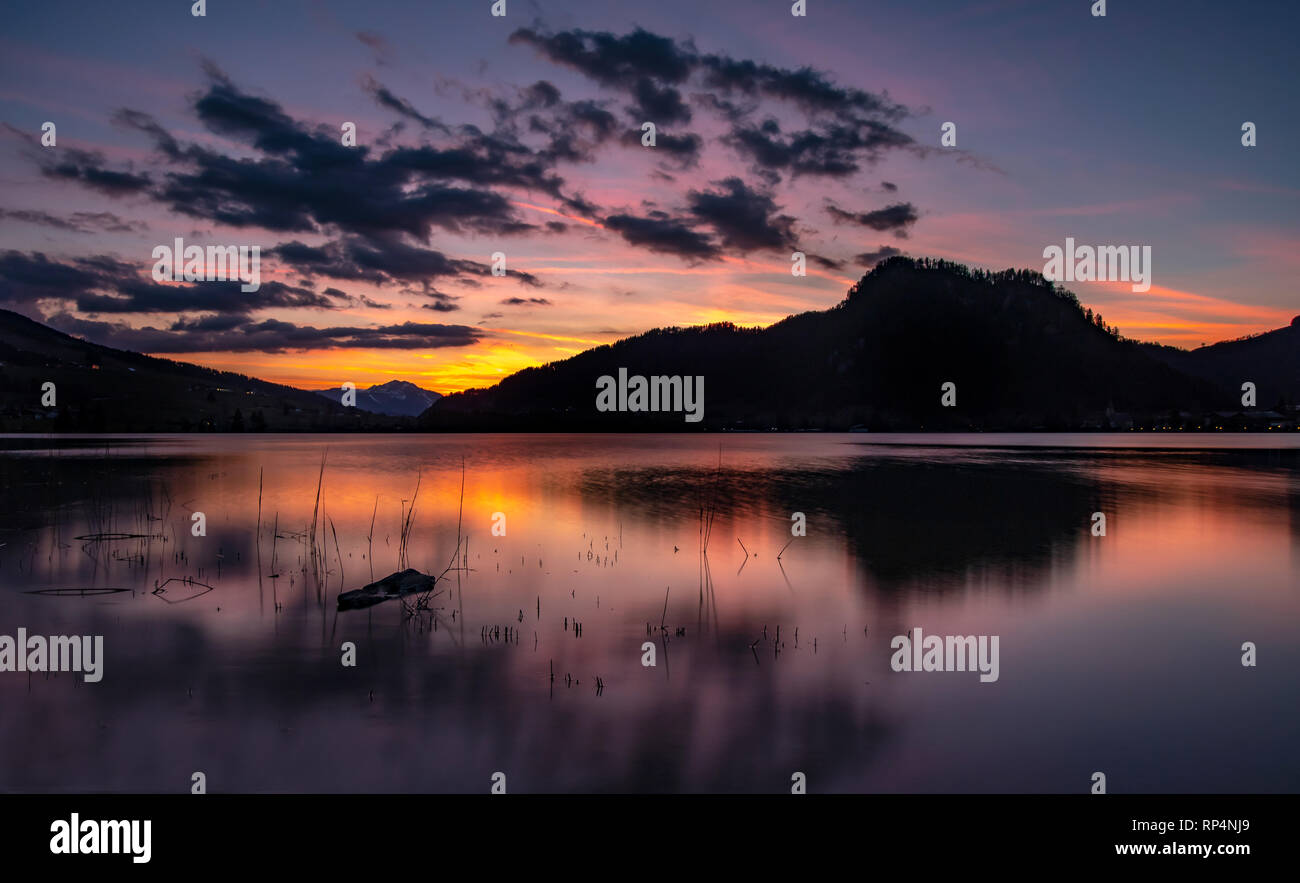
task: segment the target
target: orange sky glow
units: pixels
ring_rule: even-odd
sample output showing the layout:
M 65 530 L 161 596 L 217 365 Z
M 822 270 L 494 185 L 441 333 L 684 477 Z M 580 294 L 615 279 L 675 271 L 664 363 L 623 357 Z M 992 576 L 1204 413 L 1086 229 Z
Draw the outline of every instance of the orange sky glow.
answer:
M 520 369 L 565 359 L 601 344 L 607 344 L 658 325 L 698 325 L 725 321 L 748 327 L 763 327 L 803 310 L 787 303 L 787 299 L 729 283 L 710 287 L 718 306 L 700 305 L 665 312 L 677 321 L 648 322 L 642 327 L 567 333 L 560 327 L 552 331 L 494 328 L 475 346 L 429 350 L 329 349 L 276 353 L 197 353 L 178 355 L 180 359 L 306 389 L 332 388 L 350 380 L 362 387 L 401 379 L 445 394 L 470 388 L 490 386 Z M 1103 311 L 1106 323 L 1117 326 L 1126 337 L 1189 348 L 1266 331 L 1288 324 L 1294 314 L 1283 309 L 1242 305 L 1211 297 L 1153 286 L 1150 292 L 1135 294 L 1118 283 L 1112 285 L 1114 302 L 1107 304 L 1089 300 L 1085 291 L 1079 291 L 1081 301 Z M 411 310 L 393 320 L 430 321 L 423 311 Z M 774 303 L 775 310 L 758 308 L 759 298 Z M 756 305 L 750 310 L 740 304 L 746 300 Z M 824 306 L 834 304 L 830 296 Z

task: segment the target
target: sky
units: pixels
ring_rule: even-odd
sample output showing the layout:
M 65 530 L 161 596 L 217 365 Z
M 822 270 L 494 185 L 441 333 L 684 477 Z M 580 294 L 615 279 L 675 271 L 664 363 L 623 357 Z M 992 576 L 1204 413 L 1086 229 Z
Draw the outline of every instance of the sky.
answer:
M 1292 3 L 1108 0 L 1106 17 L 1092 16 L 1092 0 L 809 0 L 802 18 L 783 0 L 507 1 L 499 18 L 488 1 L 209 0 L 202 18 L 186 2 L 46 3 L 0 11 L 0 305 L 93 341 L 315 389 L 402 379 L 447 394 L 657 327 L 727 321 L 750 327 L 834 305 L 876 261 L 893 254 L 943 258 L 988 269 L 1045 268 L 1043 249 L 1066 242 L 1151 246 L 1151 290 L 1116 282 L 1067 285 L 1126 337 L 1191 347 L 1284 326 L 1298 311 L 1293 279 L 1300 260 L 1297 55 L 1291 43 L 1300 14 Z M 260 289 L 243 293 L 238 282 L 155 280 L 153 250 L 180 237 L 186 244 L 260 247 Z M 792 252 L 807 255 L 807 276 L 791 275 Z M 1242 123 L 1255 123 L 1257 145 L 1242 146 Z M 643 123 L 655 123 L 655 146 L 643 146 Z M 43 123 L 55 123 L 55 145 L 42 145 Z M 956 146 L 940 143 L 946 122 L 955 124 Z M 343 124 L 355 124 L 356 146 L 344 145 Z M 492 274 L 495 253 L 503 254 L 505 275 Z

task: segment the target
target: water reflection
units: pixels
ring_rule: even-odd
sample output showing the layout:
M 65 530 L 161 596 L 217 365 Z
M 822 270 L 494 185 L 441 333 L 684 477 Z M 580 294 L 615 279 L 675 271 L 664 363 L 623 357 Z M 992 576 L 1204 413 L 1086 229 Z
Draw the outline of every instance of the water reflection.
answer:
M 1263 791 L 1300 789 L 1300 772 L 1289 747 L 1300 733 L 1293 702 L 1300 662 L 1295 450 L 1109 450 L 980 438 L 965 446 L 864 444 L 862 436 L 167 437 L 144 439 L 5 439 L 0 457 L 0 633 L 104 634 L 105 678 L 92 686 L 69 674 L 0 673 L 0 789 L 182 791 L 200 769 L 214 791 L 485 791 L 499 769 L 513 791 L 784 791 L 800 770 L 813 790 L 1082 791 L 1094 769 L 1105 769 L 1115 791 Z M 890 638 L 918 625 L 931 634 L 1001 634 L 1002 676 L 994 685 L 960 673 L 901 674 L 889 670 Z M 406 565 L 445 578 L 423 611 L 395 601 L 339 613 L 337 595 L 400 570 L 402 525 L 410 523 Z M 1268 664 L 1242 669 L 1239 645 L 1255 640 Z M 1107 537 L 1089 533 L 1094 511 L 1108 513 Z M 791 537 L 793 513 L 805 514 L 808 536 Z M 356 667 L 341 664 L 343 642 L 356 644 Z M 194 513 L 202 513 L 207 535 L 194 536 Z

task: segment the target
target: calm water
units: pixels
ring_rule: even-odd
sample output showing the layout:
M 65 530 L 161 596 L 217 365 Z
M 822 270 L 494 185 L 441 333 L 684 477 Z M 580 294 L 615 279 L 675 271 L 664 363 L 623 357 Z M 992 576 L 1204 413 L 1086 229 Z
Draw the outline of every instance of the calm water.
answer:
M 506 773 L 509 791 L 788 791 L 793 771 L 805 772 L 810 791 L 1086 792 L 1093 771 L 1105 771 L 1110 792 L 1300 792 L 1300 438 L 1264 437 L 745 435 L 702 436 L 186 436 L 76 439 L 0 438 L 0 634 L 104 635 L 104 680 L 86 684 L 79 674 L 0 673 L 0 791 L 188 791 L 193 771 L 205 772 L 210 791 L 488 791 L 494 771 Z M 917 626 L 927 634 L 1000 636 L 999 680 L 987 684 L 972 672 L 894 673 L 889 639 Z M 362 611 L 336 612 L 336 595 L 398 570 L 401 524 L 413 497 L 408 566 L 440 575 L 454 559 L 458 528 L 468 538 L 464 569 L 447 571 L 431 609 L 411 616 L 397 600 Z M 313 566 L 307 534 L 323 453 L 321 559 Z M 701 508 L 715 501 L 707 555 L 701 556 Z M 1244 641 L 1258 645 L 1258 667 L 1240 664 Z M 1091 536 L 1091 514 L 1107 514 L 1107 536 Z M 192 512 L 204 512 L 207 536 L 192 536 Z M 343 642 L 356 644 L 356 667 L 341 665 Z M 807 536 L 790 536 L 794 512 L 805 514 Z M 654 642 L 657 666 L 642 666 L 644 642 Z

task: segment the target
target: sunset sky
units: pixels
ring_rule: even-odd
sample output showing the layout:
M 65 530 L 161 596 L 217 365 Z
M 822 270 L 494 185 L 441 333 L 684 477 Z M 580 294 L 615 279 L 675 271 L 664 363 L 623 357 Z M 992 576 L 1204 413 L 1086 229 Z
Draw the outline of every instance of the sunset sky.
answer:
M 504 19 L 490 15 L 491 2 L 208 1 L 206 18 L 192 17 L 189 2 L 48 3 L 0 12 L 0 305 L 91 340 L 314 389 L 404 379 L 443 393 L 492 383 L 509 373 L 659 326 L 728 321 L 754 326 L 834 304 L 875 261 L 891 253 L 940 257 L 986 268 L 1043 267 L 1042 249 L 1072 236 L 1078 243 L 1152 246 L 1153 287 L 1142 294 L 1115 282 L 1068 286 L 1126 336 L 1190 347 L 1281 326 L 1299 311 L 1294 278 L 1300 263 L 1300 188 L 1293 3 L 1110 2 L 1106 18 L 1091 17 L 1089 0 L 810 0 L 803 19 L 784 0 L 508 2 Z M 154 282 L 152 250 L 179 237 L 194 245 L 260 245 L 262 289 L 242 294 L 237 283 Z M 790 253 L 808 254 L 808 277 L 791 277 Z M 943 122 L 956 123 L 957 148 L 939 146 Z M 1257 124 L 1258 147 L 1241 146 L 1244 121 Z M 642 122 L 656 123 L 657 147 L 641 146 Z M 40 146 L 43 122 L 57 124 L 57 146 Z M 505 253 L 508 276 L 491 276 L 492 253 Z M 356 123 L 357 147 L 340 143 L 343 123 Z

